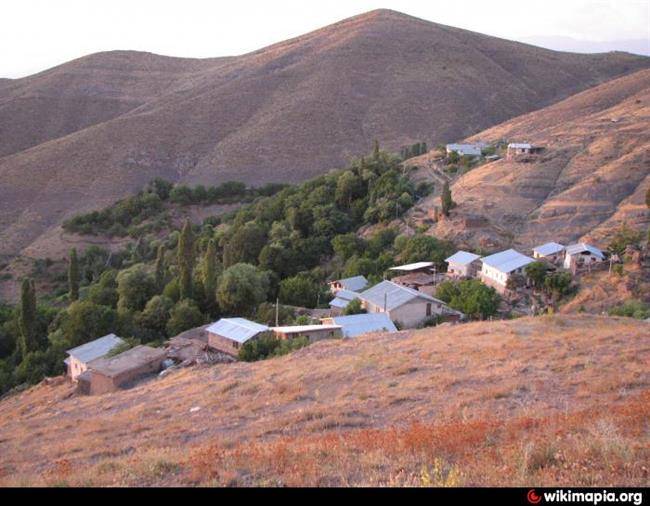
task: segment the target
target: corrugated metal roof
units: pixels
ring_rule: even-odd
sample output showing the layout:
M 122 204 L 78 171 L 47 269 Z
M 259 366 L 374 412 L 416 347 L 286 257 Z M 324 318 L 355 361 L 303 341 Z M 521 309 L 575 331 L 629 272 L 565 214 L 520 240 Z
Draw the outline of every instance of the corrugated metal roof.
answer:
M 587 251 L 602 259 L 606 258 L 605 257 L 604 253 L 599 249 L 595 247 L 585 243 L 578 243 L 570 245 L 565 248 L 567 254 L 572 255 L 581 253 Z
M 352 291 L 358 291 L 363 289 L 367 286 L 368 282 L 366 278 L 362 275 L 341 279 L 336 281 L 342 285 L 344 289 Z
M 561 252 L 565 247 L 561 244 L 554 242 L 549 242 L 542 245 L 533 248 L 533 252 L 544 256 L 548 255 L 552 255 Z
M 80 361 L 85 363 L 101 357 L 105 355 L 115 347 L 125 342 L 114 334 L 109 334 L 69 350 L 66 353 Z
M 509 143 L 508 146 L 508 148 L 519 149 L 531 149 L 532 147 L 533 146 L 529 143 Z
M 386 313 L 371 313 L 367 314 L 361 314 L 345 316 L 341 316 L 332 318 L 335 323 L 342 326 L 342 330 L 344 337 L 355 337 L 366 333 L 383 331 L 388 332 L 397 332 L 397 329 Z
M 404 271 L 408 271 L 407 272 L 426 268 L 431 267 L 435 264 L 432 262 L 423 261 L 419 262 L 392 267 L 388 270 Z
M 445 148 L 449 151 L 454 151 L 462 155 L 479 156 L 482 154 L 482 149 L 486 145 L 483 143 L 478 143 L 476 144 L 447 144 Z
M 460 265 L 467 265 L 480 258 L 480 255 L 475 254 L 467 251 L 460 250 L 453 255 L 444 260 L 449 263 L 454 263 Z
M 217 334 L 231 340 L 241 343 L 243 343 L 260 333 L 268 331 L 269 327 L 246 319 L 237 317 L 238 318 L 223 318 L 206 328 L 207 332 Z
M 292 333 L 297 333 L 314 331 L 323 330 L 331 330 L 340 329 L 341 325 L 336 324 L 328 325 L 317 325 L 308 325 L 288 326 L 272 327 L 272 330 L 278 332 L 287 334 Z
M 336 296 L 329 304 L 331 307 L 344 308 L 353 300 L 359 298 L 359 293 L 344 289 L 340 289 L 336 294 Z
M 534 259 L 520 253 L 513 249 L 509 249 L 483 258 L 482 257 L 482 262 L 504 273 L 508 273 L 535 261 Z
M 429 301 L 436 302 L 443 304 L 445 303 L 429 295 L 395 283 L 385 280 L 360 294 L 360 298 L 369 302 L 378 307 L 383 308 L 386 301 L 386 309 L 389 310 L 399 307 L 417 298 L 421 298 Z
M 329 306 L 333 308 L 345 309 L 351 301 L 337 297 L 333 299 L 333 300 L 329 302 Z

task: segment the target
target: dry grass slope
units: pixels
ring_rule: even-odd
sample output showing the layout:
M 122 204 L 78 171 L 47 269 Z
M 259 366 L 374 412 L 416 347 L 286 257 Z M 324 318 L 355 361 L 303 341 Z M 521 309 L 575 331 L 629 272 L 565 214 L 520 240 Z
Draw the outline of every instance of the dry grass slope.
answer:
M 377 10 L 239 57 L 202 60 L 172 59 L 149 54 L 122 52 L 97 54 L 0 87 L 0 254 L 15 254 L 46 230 L 71 214 L 106 205 L 139 188 L 155 175 L 175 180 L 210 182 L 237 179 L 252 183 L 301 180 L 338 166 L 351 156 L 367 152 L 374 138 L 390 149 L 424 139 L 431 143 L 459 139 L 515 116 L 549 104 L 601 82 L 649 66 L 650 59 L 621 53 L 584 55 L 555 52 L 432 23 L 387 10 Z
M 365 485 L 648 485 L 650 338 L 647 323 L 625 319 L 578 316 L 554 316 L 368 336 L 352 341 L 322 342 L 285 357 L 262 362 L 185 370 L 123 392 L 96 397 L 77 397 L 66 383 L 41 384 L 23 393 L 0 401 L 0 483 L 6 485 Z

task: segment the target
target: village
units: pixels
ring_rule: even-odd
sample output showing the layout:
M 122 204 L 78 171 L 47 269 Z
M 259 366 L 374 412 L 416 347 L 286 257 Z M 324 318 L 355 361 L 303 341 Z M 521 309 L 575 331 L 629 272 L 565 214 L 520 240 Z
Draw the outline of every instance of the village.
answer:
M 242 348 L 248 343 L 270 338 L 289 342 L 298 339 L 311 343 L 325 339 L 350 339 L 377 332 L 390 333 L 433 325 L 455 325 L 468 321 L 466 316 L 435 296 L 437 287 L 447 280 L 478 280 L 496 291 L 510 308 L 530 292 L 533 282 L 527 274 L 526 266 L 537 264 L 550 273 L 561 271 L 575 276 L 581 272 L 606 267 L 608 255 L 594 245 L 579 243 L 566 246 L 555 242 L 549 242 L 532 248 L 532 257 L 510 248 L 484 257 L 461 249 L 446 259 L 447 271 L 439 273 L 434 262 L 424 261 L 391 267 L 388 272 L 392 279 L 385 279 L 372 286 L 363 275 L 329 281 L 329 291 L 332 297 L 328 309 L 315 311 L 309 324 L 268 326 L 237 316 L 223 318 L 173 337 L 161 349 L 141 344 L 122 351 L 127 342 L 114 334 L 103 336 L 67 351 L 66 367 L 68 379 L 77 384 L 77 391 L 82 394 L 96 395 L 131 387 L 138 382 L 159 375 L 164 376 L 176 368 L 199 364 L 229 363 L 236 361 Z M 524 314 L 537 314 L 544 309 L 534 305 L 523 308 Z M 350 314 L 347 307 L 355 303 L 359 309 Z

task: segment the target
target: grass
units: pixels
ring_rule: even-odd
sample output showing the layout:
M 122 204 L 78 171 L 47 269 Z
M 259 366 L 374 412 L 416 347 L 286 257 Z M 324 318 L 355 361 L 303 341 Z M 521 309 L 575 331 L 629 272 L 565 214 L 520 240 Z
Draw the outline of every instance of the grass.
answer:
M 650 385 L 650 340 L 646 323 L 620 318 L 556 315 L 508 322 L 474 323 L 455 327 L 366 336 L 354 340 L 319 342 L 296 354 L 255 363 L 238 363 L 199 369 L 186 369 L 122 392 L 95 397 L 69 396 L 72 387 L 64 383 L 38 386 L 0 401 L 0 485 L 94 485 L 345 486 L 570 485 L 627 486 L 648 484 Z

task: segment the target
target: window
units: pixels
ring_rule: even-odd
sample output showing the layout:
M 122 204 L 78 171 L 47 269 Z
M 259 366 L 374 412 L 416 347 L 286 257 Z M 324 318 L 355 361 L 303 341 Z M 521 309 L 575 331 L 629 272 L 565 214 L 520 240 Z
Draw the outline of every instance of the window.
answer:
M 427 303 L 426 310 L 426 316 L 431 316 L 432 310 L 431 303 Z

